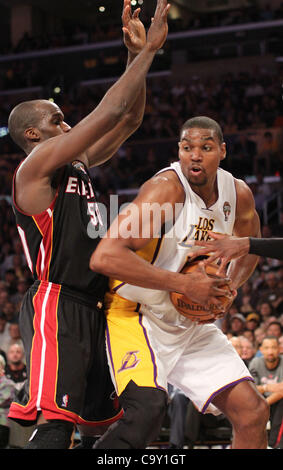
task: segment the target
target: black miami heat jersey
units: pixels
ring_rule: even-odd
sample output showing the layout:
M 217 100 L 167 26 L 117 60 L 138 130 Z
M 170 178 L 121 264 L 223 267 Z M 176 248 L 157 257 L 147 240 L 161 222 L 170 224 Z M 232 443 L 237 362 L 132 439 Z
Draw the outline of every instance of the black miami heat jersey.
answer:
M 103 298 L 107 284 L 107 278 L 100 274 L 94 273 L 89 267 L 89 260 L 100 239 L 98 235 L 104 223 L 100 214 L 94 189 L 87 169 L 83 163 L 78 160 L 60 169 L 59 181 L 57 191 L 53 201 L 49 207 L 40 214 L 28 215 L 19 209 L 15 201 L 15 175 L 13 187 L 13 204 L 18 231 L 22 242 L 27 262 L 35 280 L 46 281 L 62 285 L 79 292 L 98 298 Z

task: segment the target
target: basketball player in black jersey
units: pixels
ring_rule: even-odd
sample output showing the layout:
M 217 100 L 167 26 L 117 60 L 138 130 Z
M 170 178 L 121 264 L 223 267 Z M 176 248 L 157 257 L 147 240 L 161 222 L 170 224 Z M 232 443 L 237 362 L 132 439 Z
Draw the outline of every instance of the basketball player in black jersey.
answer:
M 62 112 L 57 105 L 45 100 L 37 100 L 19 104 L 12 111 L 9 118 L 9 130 L 12 138 L 28 155 L 15 172 L 13 184 L 13 199 L 16 221 L 28 264 L 33 274 L 34 283 L 26 295 L 20 312 L 20 326 L 27 360 L 28 380 L 27 386 L 19 401 L 12 404 L 9 416 L 24 425 L 39 423 L 26 448 L 69 448 L 74 425 L 88 426 L 96 424 L 98 434 L 121 416 L 122 411 L 115 405 L 114 392 L 106 361 L 104 341 L 105 319 L 102 304 L 107 283 L 106 277 L 89 270 L 89 258 L 99 240 L 91 236 L 103 223 L 97 206 L 95 194 L 88 172 L 90 166 L 99 164 L 109 159 L 141 123 L 145 104 L 145 77 L 156 53 L 166 39 L 168 29 L 167 18 L 169 7 L 166 0 L 158 0 L 155 14 L 147 35 L 138 17 L 139 10 L 132 15 L 130 0 L 124 0 L 123 21 L 124 41 L 129 50 L 129 64 L 124 74 L 109 90 L 96 108 L 72 129 L 66 123 Z

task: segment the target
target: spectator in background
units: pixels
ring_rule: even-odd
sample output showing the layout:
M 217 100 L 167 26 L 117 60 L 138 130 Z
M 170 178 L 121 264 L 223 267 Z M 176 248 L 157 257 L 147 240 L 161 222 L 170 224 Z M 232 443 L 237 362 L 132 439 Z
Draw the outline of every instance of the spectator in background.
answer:
M 265 284 L 262 288 L 261 293 L 260 302 L 264 302 L 263 301 L 271 303 L 274 308 L 275 306 L 276 301 L 280 299 L 282 295 L 282 293 L 281 289 L 278 289 L 278 280 L 277 273 L 273 270 L 269 270 L 265 275 Z
M 5 375 L 5 366 L 6 364 L 3 356 L 0 353 L 0 449 L 7 448 L 9 441 L 9 436 L 10 432 L 9 425 L 8 413 L 10 405 L 14 398 L 15 386 L 13 382 Z
M 248 280 L 242 285 L 238 291 L 238 294 L 236 300 L 239 309 L 241 310 L 241 307 L 245 306 L 245 307 L 241 313 L 245 314 L 254 311 L 257 303 L 257 295 L 253 287 L 253 283 L 252 280 Z
M 272 321 L 268 326 L 266 330 L 266 335 L 269 336 L 273 336 L 277 338 L 278 338 L 282 335 L 283 331 L 283 328 L 280 322 L 278 321 Z
M 6 377 L 13 381 L 17 390 L 21 388 L 27 377 L 26 365 L 24 361 L 25 354 L 22 345 L 15 343 L 10 346 L 7 353 L 7 362 L 5 370 Z
M 7 301 L 8 303 L 9 299 L 9 294 L 7 288 L 6 288 L 1 291 L 0 292 L 0 311 L 3 312 L 3 309 Z
M 235 349 L 242 358 L 242 345 L 241 338 L 238 336 L 233 336 L 229 338 L 229 340 L 232 344 Z
M 240 355 L 243 360 L 247 366 L 248 368 L 249 364 L 254 357 L 256 353 L 256 349 L 254 345 L 250 340 L 243 336 L 242 335 L 239 339 L 241 347 L 241 351 Z
M 10 341 L 9 326 L 7 322 L 7 320 L 4 314 L 2 313 L 0 313 L 0 350 L 4 351 L 6 354 L 10 343 Z
M 249 313 L 246 318 L 246 329 L 253 331 L 255 331 L 255 329 L 259 327 L 260 323 L 260 317 L 257 313 L 251 312 L 253 313 Z
M 262 343 L 263 340 L 266 335 L 266 331 L 264 327 L 263 326 L 259 326 L 261 327 L 256 328 L 254 332 L 256 344 L 256 348 L 258 349 Z
M 251 302 L 251 294 L 247 294 L 242 296 L 240 309 L 239 309 L 241 313 L 245 315 L 246 314 L 253 311 L 254 310 L 252 305 Z
M 256 343 L 254 332 L 255 331 L 251 330 L 245 329 L 242 336 L 245 338 L 247 338 L 251 343 L 255 345 Z
M 242 314 L 238 313 L 231 315 L 229 333 L 230 333 L 234 336 L 238 336 L 242 335 L 245 329 L 245 318 Z
M 283 435 L 280 431 L 283 420 L 283 401 L 282 394 L 275 392 L 271 393 L 266 393 L 265 385 L 272 383 L 278 383 L 283 381 L 283 358 L 279 352 L 279 343 L 278 338 L 271 336 L 266 336 L 263 340 L 261 347 L 262 357 L 256 357 L 249 363 L 249 369 L 255 380 L 255 382 L 260 393 L 264 394 L 267 401 L 270 406 L 270 419 L 271 427 L 269 437 L 269 445 L 274 448 L 283 448 Z
M 12 268 L 9 269 L 8 268 L 4 274 L 4 278 L 8 291 L 9 295 L 13 295 L 16 291 L 17 277 L 16 271 Z M 18 255 L 13 255 L 16 256 Z
M 8 327 L 8 328 L 10 339 L 10 345 L 16 343 L 20 345 L 23 345 L 20 332 L 19 324 L 17 320 L 16 320 L 9 322 Z
M 18 316 L 18 312 L 16 310 L 15 303 L 14 305 L 11 301 L 7 301 L 2 308 L 2 313 L 5 315 L 7 322 L 11 322 L 17 320 Z
M 27 280 L 23 278 L 22 278 L 17 281 L 16 291 L 10 298 L 11 301 L 15 306 L 18 311 L 24 296 L 30 285 L 29 284 Z
M 274 309 L 271 303 L 266 301 L 267 302 L 262 302 L 257 309 L 258 312 L 263 321 L 264 321 L 269 317 L 274 315 Z

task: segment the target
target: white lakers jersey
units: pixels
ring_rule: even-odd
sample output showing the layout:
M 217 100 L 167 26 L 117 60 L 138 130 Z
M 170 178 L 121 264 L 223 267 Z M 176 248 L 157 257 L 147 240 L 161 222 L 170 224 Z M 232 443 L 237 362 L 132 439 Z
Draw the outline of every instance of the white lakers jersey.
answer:
M 168 170 L 175 171 L 183 186 L 185 194 L 185 201 L 175 223 L 159 239 L 153 240 L 143 249 L 136 253 L 158 267 L 174 272 L 180 272 L 193 250 L 192 240 L 208 240 L 208 231 L 232 235 L 234 226 L 236 207 L 236 192 L 234 178 L 229 172 L 219 168 L 217 172 L 218 199 L 211 207 L 207 208 L 202 200 L 191 188 L 181 169 L 179 162 L 175 162 L 169 167 L 161 170 L 158 174 Z M 171 303 L 168 292 L 134 286 L 126 283 L 112 280 L 110 286 L 113 294 L 117 293 L 120 297 L 145 306 L 151 310 L 157 315 L 164 316 L 164 311 L 170 306 L 171 314 L 176 317 L 177 312 Z

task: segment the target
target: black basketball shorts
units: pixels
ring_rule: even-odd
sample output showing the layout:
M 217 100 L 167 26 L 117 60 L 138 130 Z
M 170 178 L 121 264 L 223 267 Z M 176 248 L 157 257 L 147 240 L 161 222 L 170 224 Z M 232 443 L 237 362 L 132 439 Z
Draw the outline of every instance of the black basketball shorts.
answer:
M 107 361 L 105 345 L 105 318 L 103 310 L 98 302 L 89 302 L 85 297 L 79 296 L 59 285 L 43 281 L 36 281 L 26 294 L 20 311 L 20 330 L 24 345 L 27 363 L 28 379 L 25 385 L 25 389 L 20 391 L 19 395 L 12 404 L 10 408 L 9 417 L 19 422 L 23 425 L 30 425 L 35 423 L 40 411 L 46 420 L 57 419 L 67 420 L 79 424 L 86 424 L 97 425 L 110 424 L 120 418 L 122 414 L 110 375 Z

